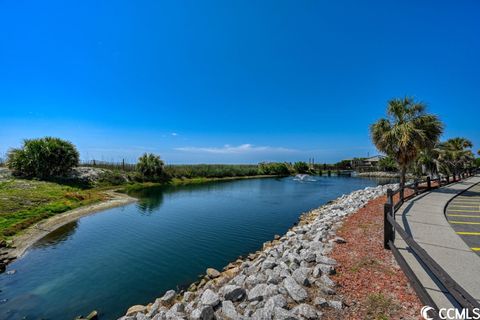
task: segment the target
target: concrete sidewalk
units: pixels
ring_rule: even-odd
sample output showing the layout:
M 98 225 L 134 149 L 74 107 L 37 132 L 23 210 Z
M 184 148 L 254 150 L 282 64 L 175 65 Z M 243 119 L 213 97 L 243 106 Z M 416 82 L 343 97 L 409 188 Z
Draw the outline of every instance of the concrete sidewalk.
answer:
M 480 301 L 480 256 L 473 252 L 470 248 L 454 230 L 445 216 L 444 210 L 450 200 L 463 191 L 480 182 L 480 177 L 476 176 L 426 193 L 404 203 L 402 207 L 397 211 L 396 217 L 397 221 L 415 240 L 453 279 L 478 301 Z M 411 251 L 397 233 L 395 244 L 409 265 L 439 308 L 458 307 L 454 300 L 429 272 Z

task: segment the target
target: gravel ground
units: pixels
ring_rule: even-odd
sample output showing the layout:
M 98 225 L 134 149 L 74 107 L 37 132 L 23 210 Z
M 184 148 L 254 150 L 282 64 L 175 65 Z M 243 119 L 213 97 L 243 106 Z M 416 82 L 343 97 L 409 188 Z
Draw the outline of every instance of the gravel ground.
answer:
M 325 314 L 325 319 L 421 319 L 420 312 L 422 304 L 409 284 L 407 278 L 397 264 L 391 252 L 383 248 L 383 206 L 386 200 L 385 195 L 371 201 L 364 207 L 360 209 L 354 214 L 346 218 L 342 227 L 337 231 L 337 235 L 345 239 L 347 243 L 336 246 L 330 256 L 338 262 L 336 275 L 331 277 L 337 284 L 337 293 L 342 296 L 346 307 L 340 314 L 336 313 Z

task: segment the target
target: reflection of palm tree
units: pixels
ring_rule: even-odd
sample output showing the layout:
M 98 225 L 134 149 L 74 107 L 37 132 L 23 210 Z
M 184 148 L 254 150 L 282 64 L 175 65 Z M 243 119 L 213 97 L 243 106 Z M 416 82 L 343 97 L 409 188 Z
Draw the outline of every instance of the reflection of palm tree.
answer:
M 437 163 L 438 166 L 441 171 L 446 174 L 458 174 L 462 171 L 468 167 L 473 163 L 474 157 L 473 153 L 470 149 L 473 145 L 471 141 L 464 138 L 459 137 L 457 138 L 450 139 L 443 143 L 439 144 L 437 148 L 435 149 L 438 154 Z
M 132 193 L 131 195 L 139 198 L 137 205 L 141 212 L 145 214 L 150 214 L 157 209 L 162 205 L 163 201 L 164 188 L 160 187 L 156 187 L 152 188 L 148 188 Z
M 370 129 L 373 141 L 378 150 L 385 153 L 395 159 L 400 169 L 400 182 L 402 186 L 405 184 L 405 179 L 407 167 L 416 159 L 421 150 L 432 148 L 438 140 L 443 130 L 443 125 L 439 119 L 434 115 L 428 114 L 425 111 L 426 106 L 407 97 L 402 99 L 394 99 L 388 102 L 387 111 L 387 118 L 382 118 L 372 125 Z

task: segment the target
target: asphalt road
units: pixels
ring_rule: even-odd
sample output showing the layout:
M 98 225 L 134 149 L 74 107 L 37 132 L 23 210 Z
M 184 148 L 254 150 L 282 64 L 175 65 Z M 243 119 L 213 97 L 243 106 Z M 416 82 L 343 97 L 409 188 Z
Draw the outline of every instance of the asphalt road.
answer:
M 480 256 L 480 185 L 477 185 L 453 199 L 448 206 L 446 212 L 446 216 L 453 229 L 465 242 L 470 248 Z

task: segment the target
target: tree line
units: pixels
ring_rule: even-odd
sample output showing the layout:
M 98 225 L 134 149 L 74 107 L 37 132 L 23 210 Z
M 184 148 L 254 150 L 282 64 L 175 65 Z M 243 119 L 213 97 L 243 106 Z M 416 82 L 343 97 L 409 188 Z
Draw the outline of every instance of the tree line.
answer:
M 300 161 L 294 163 L 264 162 L 257 165 L 241 164 L 236 165 L 214 164 L 179 165 L 166 165 L 159 155 L 151 153 L 145 153 L 139 157 L 135 164 L 96 162 L 83 163 L 83 166 L 98 167 L 110 171 L 106 179 L 113 184 L 119 184 L 123 179 L 117 175 L 126 176 L 129 181 L 144 182 L 150 181 L 155 182 L 164 182 L 174 178 L 213 178 L 270 175 L 285 176 L 297 173 L 312 173 L 312 168 L 305 162 Z M 75 145 L 68 141 L 53 137 L 46 137 L 35 139 L 27 139 L 23 141 L 22 147 L 9 150 L 7 154 L 6 165 L 12 172 L 16 176 L 27 178 L 35 178 L 43 180 L 49 180 L 68 176 L 74 168 L 80 166 L 80 155 Z

